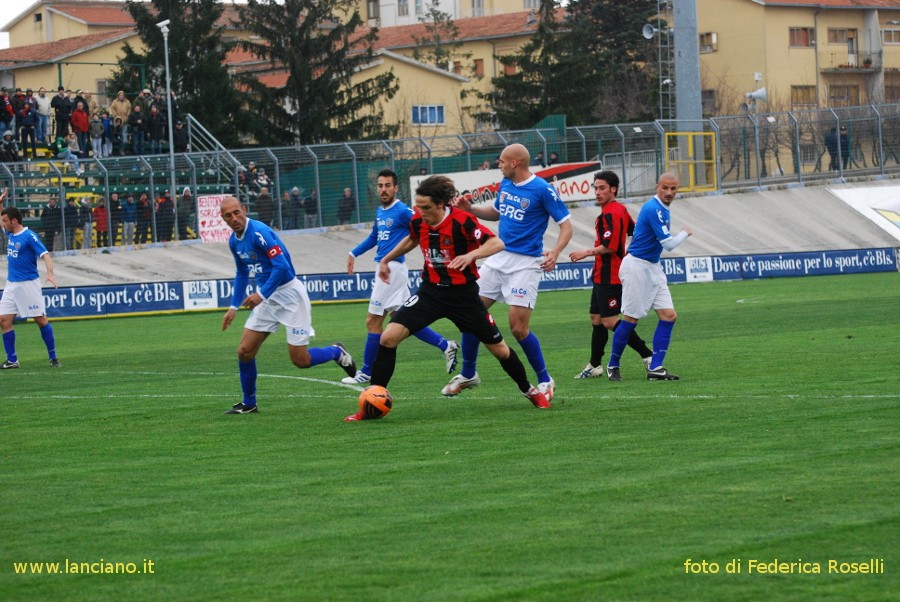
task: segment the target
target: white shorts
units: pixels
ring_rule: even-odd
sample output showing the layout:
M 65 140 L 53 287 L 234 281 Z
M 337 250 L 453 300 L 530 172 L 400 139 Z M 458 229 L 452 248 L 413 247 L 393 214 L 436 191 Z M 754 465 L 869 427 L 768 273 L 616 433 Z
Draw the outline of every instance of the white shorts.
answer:
M 253 331 L 273 333 L 277 331 L 280 324 L 285 326 L 287 334 L 287 344 L 294 346 L 307 346 L 313 333 L 311 322 L 311 306 L 305 285 L 297 278 L 277 288 L 273 294 L 259 305 L 253 309 L 245 324 L 245 328 Z
M 386 283 L 376 276 L 374 282 L 368 312 L 370 314 L 381 316 L 388 314 L 398 309 L 409 298 L 410 294 L 408 283 L 408 269 L 405 263 L 393 261 L 388 263 L 390 268 L 390 284 Z
M 639 319 L 647 315 L 651 309 L 673 309 L 674 305 L 668 286 L 667 280 L 660 263 L 652 263 L 627 254 L 620 265 L 619 276 L 622 283 L 622 313 L 627 316 Z
M 39 278 L 31 281 L 13 282 L 8 282 L 0 299 L 0 315 L 16 315 L 21 318 L 31 318 L 45 315 L 45 306 Z
M 479 276 L 478 283 L 480 296 L 510 305 L 534 309 L 536 302 L 542 272 L 540 268 L 542 257 L 533 257 L 502 251 L 489 257 L 479 269 Z

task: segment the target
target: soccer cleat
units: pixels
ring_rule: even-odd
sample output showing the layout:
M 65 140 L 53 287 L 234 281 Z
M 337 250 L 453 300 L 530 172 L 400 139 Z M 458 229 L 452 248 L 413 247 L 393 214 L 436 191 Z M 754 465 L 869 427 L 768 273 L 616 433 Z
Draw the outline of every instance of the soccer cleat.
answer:
M 49 366 L 53 368 L 57 368 L 61 367 L 61 365 L 58 359 L 54 358 L 49 360 Z
M 575 379 L 581 379 L 594 378 L 603 376 L 603 366 L 594 367 L 592 364 L 588 363 L 580 373 L 576 375 Z
M 354 414 L 345 417 L 344 421 L 349 422 L 365 420 L 366 419 L 363 411 L 360 410 Z
M 242 401 L 233 406 L 230 410 L 223 413 L 226 414 L 239 414 L 258 413 L 258 409 L 256 405 L 244 405 Z
M 342 367 L 349 377 L 355 378 L 357 372 L 357 368 L 355 362 L 351 356 L 340 342 L 335 342 L 332 346 L 337 347 L 341 352 L 339 356 L 335 361 Z
M 645 369 L 648 373 L 651 369 L 652 356 L 648 356 L 650 357 L 642 358 L 642 363 L 644 364 L 645 368 Z
M 448 384 L 441 390 L 441 395 L 450 397 L 458 395 L 462 390 L 478 386 L 481 382 L 480 378 L 477 373 L 471 378 L 467 378 L 459 374 L 453 377 Z
M 448 374 L 453 372 L 458 362 L 458 355 L 460 347 L 456 341 L 448 340 L 448 344 L 446 349 L 443 353 L 445 359 L 447 372 Z
M 532 386 L 526 395 L 536 408 L 543 409 L 547 409 L 551 407 L 551 403 L 544 393 L 538 388 Z
M 620 373 L 620 369 L 617 365 L 616 367 L 607 366 L 606 370 L 608 379 L 615 382 L 622 381 L 622 378 Z
M 19 365 L 18 361 L 13 362 L 8 360 L 1 365 L 0 364 L 0 369 L 6 370 L 9 369 L 18 369 Z
M 669 372 L 662 366 L 652 370 L 647 371 L 647 380 L 657 380 L 672 381 L 679 380 L 678 376 Z
M 371 379 L 371 376 L 362 372 L 358 370 L 354 376 L 350 376 L 343 378 L 341 382 L 348 385 L 368 383 Z
M 545 382 L 539 383 L 537 388 L 540 392 L 544 394 L 548 402 L 552 400 L 555 395 L 555 381 L 551 378 L 549 382 Z

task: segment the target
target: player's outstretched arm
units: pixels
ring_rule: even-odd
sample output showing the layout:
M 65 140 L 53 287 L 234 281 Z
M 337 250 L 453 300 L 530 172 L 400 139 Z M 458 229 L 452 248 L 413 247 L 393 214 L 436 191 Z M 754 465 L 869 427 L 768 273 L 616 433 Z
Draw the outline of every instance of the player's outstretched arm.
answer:
M 225 314 L 223 318 L 222 327 L 223 332 L 230 326 L 234 319 L 236 315 L 236 308 L 229 308 Z
M 545 258 L 541 264 L 541 269 L 545 271 L 552 271 L 555 267 L 559 256 L 563 251 L 571 239 L 573 234 L 572 221 L 568 219 L 559 224 L 560 230 L 556 246 L 551 250 L 543 253 Z
M 404 239 L 399 242 L 386 256 L 382 258 L 381 262 L 386 264 L 409 252 L 417 246 L 416 242 L 411 236 L 407 235 Z
M 377 277 L 385 283 L 390 284 L 390 265 L 383 260 L 378 264 L 377 273 Z
M 54 288 L 58 288 L 58 287 L 53 270 L 52 258 L 49 252 L 43 255 L 42 258 L 44 261 L 47 273 L 46 280 L 47 284 L 52 284 Z
M 355 259 L 353 255 L 352 254 L 348 254 L 347 263 L 347 271 L 348 275 L 353 275 L 354 273 Z
M 505 245 L 498 236 L 493 236 L 476 249 L 468 253 L 455 257 L 447 264 L 449 268 L 462 270 L 463 269 L 478 259 L 482 259 L 498 253 L 504 249 Z

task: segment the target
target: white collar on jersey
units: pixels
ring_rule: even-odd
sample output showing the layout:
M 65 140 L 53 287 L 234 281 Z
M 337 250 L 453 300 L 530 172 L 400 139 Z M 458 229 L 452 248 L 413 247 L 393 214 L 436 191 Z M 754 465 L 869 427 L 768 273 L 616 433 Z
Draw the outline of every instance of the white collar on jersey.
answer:
M 531 182 L 536 176 L 535 174 L 531 173 L 529 173 L 529 177 L 522 181 L 518 183 L 514 182 L 515 181 L 510 180 L 513 184 L 515 186 L 523 186 Z

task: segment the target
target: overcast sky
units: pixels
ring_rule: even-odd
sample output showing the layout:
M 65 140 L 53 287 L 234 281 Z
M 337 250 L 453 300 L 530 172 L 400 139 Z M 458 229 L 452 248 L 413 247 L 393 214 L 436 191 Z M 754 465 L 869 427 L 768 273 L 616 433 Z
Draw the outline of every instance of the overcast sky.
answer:
M 0 0 L 0 31 L 5 30 L 8 23 L 16 17 L 27 10 L 34 4 L 34 0 L 19 1 L 15 0 Z M 9 44 L 7 34 L 3 33 L 0 36 L 0 49 L 8 48 Z
M 8 23 L 31 5 L 23 3 L 6 1 L 8 2 L 0 2 L 0 26 L 0 30 L 5 30 Z M 2 33 L 0 36 L 0 48 L 8 48 L 8 34 Z

